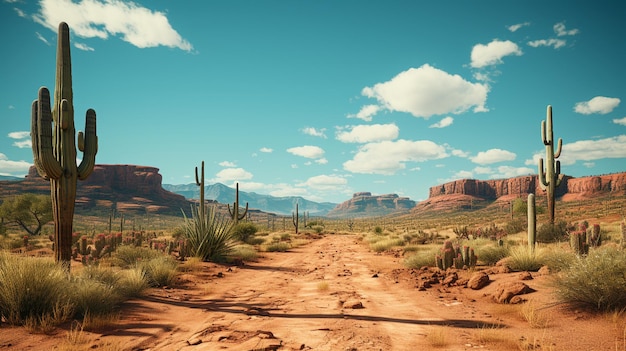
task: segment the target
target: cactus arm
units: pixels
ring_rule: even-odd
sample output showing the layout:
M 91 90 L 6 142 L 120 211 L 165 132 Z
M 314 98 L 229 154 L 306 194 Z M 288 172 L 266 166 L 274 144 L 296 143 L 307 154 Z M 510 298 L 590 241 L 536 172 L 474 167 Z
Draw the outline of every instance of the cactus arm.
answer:
M 63 170 L 58 160 L 56 159 L 53 147 L 52 124 L 52 115 L 50 107 L 50 95 L 47 88 L 43 87 L 39 89 L 38 98 L 33 104 L 33 112 L 31 124 L 31 137 L 33 146 L 33 150 L 34 162 L 40 175 L 47 179 L 57 179 L 61 177 Z M 35 131 L 33 136 L 32 131 Z
M 563 139 L 559 138 L 557 144 L 557 150 L 554 154 L 554 159 L 559 158 L 560 154 L 561 154 L 562 146 L 562 140 Z
M 242 215 L 240 216 L 239 216 L 238 220 L 240 220 L 244 219 L 247 213 L 248 209 L 248 202 L 246 202 L 245 210 L 244 211 Z
M 232 212 L 229 204 L 227 204 L 229 215 L 234 218 L 234 216 L 233 212 L 236 207 L 236 203 L 233 204 L 233 209 Z
M 544 190 L 549 185 L 547 181 L 546 180 L 546 174 L 544 173 L 543 166 L 543 158 L 541 158 L 539 159 L 538 168 L 538 174 L 541 188 Z
M 85 180 L 92 172 L 95 165 L 95 159 L 98 149 L 98 140 L 96 132 L 96 112 L 92 109 L 88 109 L 86 113 L 85 133 L 79 131 L 78 138 L 78 147 L 81 152 L 83 152 L 83 157 L 77 171 L 77 176 L 79 180 Z

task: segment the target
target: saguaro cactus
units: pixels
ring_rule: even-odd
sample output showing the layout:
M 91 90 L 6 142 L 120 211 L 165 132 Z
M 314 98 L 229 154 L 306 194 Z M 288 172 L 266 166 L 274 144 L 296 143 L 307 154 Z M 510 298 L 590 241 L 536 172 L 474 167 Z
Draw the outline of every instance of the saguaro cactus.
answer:
M 39 88 L 38 99 L 32 103 L 31 129 L 32 147 L 35 165 L 39 174 L 45 179 L 50 180 L 53 212 L 55 228 L 54 242 L 55 258 L 69 269 L 72 252 L 72 232 L 77 180 L 85 180 L 93 170 L 97 151 L 96 114 L 93 109 L 88 109 L 86 113 L 85 133 L 78 132 L 78 149 L 84 153 L 80 165 L 76 165 L 76 153 L 71 66 L 69 28 L 66 23 L 60 23 L 58 31 L 56 82 L 54 100 L 54 106 L 51 110 L 50 97 L 48 89 L 44 87 Z M 54 134 L 52 134 L 52 124 L 54 124 Z
M 528 243 L 531 253 L 534 254 L 536 241 L 536 216 L 535 199 L 535 195 L 531 193 L 528 195 L 527 202 L 527 214 L 528 222 L 527 226 L 528 236 Z
M 205 180 L 204 171 L 204 161 L 202 161 L 201 164 L 201 175 L 199 179 L 198 173 L 198 169 L 199 168 L 195 167 L 195 179 L 196 185 L 200 187 L 200 204 L 199 211 L 200 218 L 204 218 L 205 208 L 205 199 L 204 195 L 205 187 L 204 178 Z
M 292 221 L 295 228 L 295 233 L 298 234 L 299 215 L 298 212 L 298 203 L 296 203 L 296 207 L 295 212 L 296 213 L 292 212 Z
M 555 203 L 555 190 L 561 183 L 563 176 L 560 172 L 560 161 L 554 161 L 560 156 L 562 147 L 562 139 L 558 138 L 558 145 L 555 153 L 554 147 L 552 113 L 552 108 L 549 104 L 547 108 L 547 114 L 546 121 L 542 121 L 541 126 L 541 134 L 543 143 L 546 149 L 546 166 L 545 173 L 543 165 L 544 163 L 543 157 L 539 159 L 538 170 L 539 179 L 541 188 L 546 191 L 547 197 L 549 220 L 551 224 L 554 224 Z
M 233 203 L 233 207 L 232 212 L 230 207 L 228 204 L 228 209 L 229 213 L 233 220 L 235 225 L 239 222 L 237 221 L 244 219 L 248 210 L 248 203 L 246 202 L 245 208 L 244 212 L 240 215 L 239 214 L 239 187 L 237 182 L 236 185 L 236 191 L 235 202 Z

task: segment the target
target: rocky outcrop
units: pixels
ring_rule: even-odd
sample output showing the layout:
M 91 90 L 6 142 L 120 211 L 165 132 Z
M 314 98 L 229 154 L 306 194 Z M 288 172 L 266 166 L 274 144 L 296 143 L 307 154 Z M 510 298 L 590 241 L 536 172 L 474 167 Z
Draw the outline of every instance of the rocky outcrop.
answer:
M 524 197 L 531 193 L 544 196 L 545 192 L 541 189 L 537 174 L 506 179 L 490 180 L 462 179 L 435 186 L 429 189 L 429 198 L 417 205 L 416 210 L 437 210 L 470 209 L 474 205 L 482 205 L 496 201 L 508 201 L 513 198 Z M 626 195 L 626 172 L 606 175 L 575 178 L 568 176 L 564 176 L 561 185 L 556 188 L 556 195 L 558 199 L 563 201 L 576 200 L 606 195 Z
M 132 165 L 96 165 L 92 173 L 86 180 L 77 182 L 76 206 L 76 212 L 101 211 L 107 211 L 115 209 L 121 212 L 166 213 L 180 215 L 182 209 L 186 210 L 190 208 L 189 201 L 182 196 L 165 190 L 161 186 L 162 178 L 158 168 L 152 167 Z M 18 181 L 0 181 L 0 197 L 28 192 L 50 194 L 49 182 L 39 176 L 35 167 L 31 167 L 24 180 Z
M 329 217 L 362 216 L 383 215 L 398 212 L 404 212 L 409 210 L 415 206 L 416 202 L 406 197 L 401 197 L 396 194 L 373 195 L 369 192 L 359 192 L 354 194 L 351 199 L 338 205 L 326 215 Z

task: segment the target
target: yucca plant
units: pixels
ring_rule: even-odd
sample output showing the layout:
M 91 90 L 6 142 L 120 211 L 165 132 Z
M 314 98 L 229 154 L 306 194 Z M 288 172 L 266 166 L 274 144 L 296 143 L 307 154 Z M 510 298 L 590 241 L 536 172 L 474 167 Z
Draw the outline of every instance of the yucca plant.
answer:
M 183 227 L 183 232 L 189 248 L 190 255 L 199 258 L 203 261 L 220 262 L 224 262 L 233 249 L 235 242 L 233 235 L 233 221 L 231 218 L 216 212 L 213 206 L 208 207 L 206 211 L 200 211 L 200 208 L 192 205 L 191 209 L 192 217 L 188 219 L 184 213 L 185 219 Z

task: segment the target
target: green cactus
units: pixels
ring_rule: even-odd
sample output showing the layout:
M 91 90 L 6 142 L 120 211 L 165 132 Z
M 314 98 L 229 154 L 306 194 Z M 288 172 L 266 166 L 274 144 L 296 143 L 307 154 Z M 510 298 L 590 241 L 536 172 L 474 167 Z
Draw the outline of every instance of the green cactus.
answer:
M 204 218 L 205 208 L 205 198 L 204 194 L 205 190 L 205 183 L 204 178 L 205 180 L 204 171 L 204 161 L 202 161 L 201 164 L 201 174 L 199 178 L 198 173 L 198 169 L 199 168 L 195 167 L 195 179 L 196 185 L 200 187 L 200 205 L 199 210 L 200 210 L 199 214 L 200 218 Z
M 237 221 L 244 219 L 248 210 L 248 205 L 247 201 L 246 204 L 244 212 L 240 215 L 239 214 L 239 185 L 240 184 L 236 183 L 236 189 L 235 202 L 233 203 L 233 207 L 232 211 L 229 204 L 228 206 L 227 204 L 229 213 L 233 220 L 235 225 L 239 222 Z
M 474 249 L 468 246 L 458 247 L 460 246 L 454 247 L 453 243 L 449 240 L 446 240 L 443 245 L 439 253 L 435 255 L 435 262 L 437 267 L 442 270 L 446 270 L 450 268 L 462 269 L 476 266 L 477 261 L 477 257 L 475 254 Z
M 295 228 L 295 233 L 298 234 L 299 215 L 298 212 L 298 203 L 296 203 L 296 207 L 295 212 L 296 213 L 292 212 L 292 221 Z
M 546 149 L 546 166 L 545 173 L 543 168 L 544 162 L 543 158 L 539 158 L 538 169 L 538 173 L 540 185 L 547 195 L 549 222 L 554 225 L 555 203 L 555 190 L 561 183 L 563 176 L 560 172 L 560 161 L 554 161 L 560 156 L 562 148 L 562 139 L 558 138 L 557 149 L 555 153 L 554 146 L 553 128 L 552 117 L 552 108 L 549 104 L 547 108 L 547 115 L 546 120 L 541 122 L 541 134 L 543 143 Z
M 51 110 L 49 90 L 44 87 L 39 88 L 38 99 L 32 103 L 31 133 L 34 162 L 38 172 L 43 178 L 50 181 L 55 230 L 54 241 L 55 260 L 62 263 L 69 270 L 72 251 L 72 232 L 77 180 L 85 180 L 93 170 L 97 151 L 96 114 L 93 109 L 88 109 L 86 113 L 85 133 L 78 132 L 78 149 L 84 153 L 80 165 L 76 165 L 76 149 L 74 119 L 69 30 L 67 23 L 61 23 L 59 27 L 57 51 L 57 64 L 54 106 Z M 54 122 L 54 135 L 51 131 Z
M 528 230 L 528 244 L 531 252 L 533 255 L 535 251 L 536 239 L 536 216 L 535 199 L 535 195 L 531 193 L 528 195 L 527 204 L 528 227 L 527 232 Z

